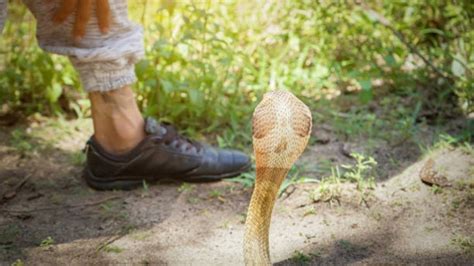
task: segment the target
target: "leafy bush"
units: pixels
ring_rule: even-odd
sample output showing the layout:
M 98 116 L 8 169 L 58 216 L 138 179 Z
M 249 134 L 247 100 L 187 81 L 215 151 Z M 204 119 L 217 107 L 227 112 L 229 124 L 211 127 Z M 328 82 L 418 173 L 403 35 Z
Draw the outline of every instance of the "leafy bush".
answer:
M 6 24 L 0 40 L 0 102 L 7 104 L 10 109 L 18 109 L 28 114 L 35 112 L 52 113 L 59 114 L 62 110 L 67 109 L 69 104 L 66 97 L 65 90 L 79 90 L 80 86 L 75 72 L 67 58 L 42 52 L 36 43 L 35 36 L 35 25 L 31 16 L 22 5 L 15 1 L 9 5 L 9 19 Z M 67 101 L 60 102 L 60 97 Z M 65 108 L 60 108 L 62 104 Z

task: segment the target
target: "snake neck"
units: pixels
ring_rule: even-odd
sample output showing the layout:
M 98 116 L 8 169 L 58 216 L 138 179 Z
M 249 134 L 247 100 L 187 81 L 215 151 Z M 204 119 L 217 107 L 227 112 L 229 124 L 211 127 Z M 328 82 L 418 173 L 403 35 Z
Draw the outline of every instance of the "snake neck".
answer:
M 245 227 L 244 246 L 244 255 L 245 265 L 271 265 L 269 250 L 269 230 L 272 212 L 280 185 L 287 174 L 289 169 L 283 168 L 267 168 L 257 167 L 256 172 L 256 180 L 247 215 Z

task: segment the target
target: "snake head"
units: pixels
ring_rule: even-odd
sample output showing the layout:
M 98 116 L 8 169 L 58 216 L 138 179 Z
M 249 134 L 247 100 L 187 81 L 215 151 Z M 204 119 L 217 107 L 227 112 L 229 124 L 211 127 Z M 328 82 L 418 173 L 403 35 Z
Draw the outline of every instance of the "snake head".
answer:
M 291 93 L 283 90 L 277 90 L 266 93 L 263 98 L 254 111 L 252 123 L 253 129 L 253 141 L 257 167 L 267 167 L 290 168 L 306 147 L 311 132 L 312 124 L 312 117 L 309 108 L 300 100 Z

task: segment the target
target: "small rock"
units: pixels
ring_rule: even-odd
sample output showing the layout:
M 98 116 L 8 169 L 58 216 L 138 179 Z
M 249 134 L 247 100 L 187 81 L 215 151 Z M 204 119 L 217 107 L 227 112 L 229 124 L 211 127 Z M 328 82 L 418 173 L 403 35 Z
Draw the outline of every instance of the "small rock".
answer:
M 446 187 L 451 185 L 447 178 L 442 174 L 436 171 L 435 168 L 435 163 L 433 159 L 429 158 L 424 165 L 420 171 L 419 176 L 422 181 L 422 182 L 426 183 L 430 185 L 436 185 L 442 187 Z

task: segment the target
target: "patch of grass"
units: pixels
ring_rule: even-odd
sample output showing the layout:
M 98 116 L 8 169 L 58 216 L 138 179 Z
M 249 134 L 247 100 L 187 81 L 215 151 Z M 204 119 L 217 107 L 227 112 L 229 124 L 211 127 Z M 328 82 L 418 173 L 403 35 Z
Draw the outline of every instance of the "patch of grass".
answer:
M 307 265 L 311 260 L 311 256 L 307 255 L 300 251 L 295 251 L 291 258 L 292 261 L 300 265 Z
M 454 199 L 451 203 L 452 208 L 454 209 L 458 209 L 460 206 L 462 202 L 462 200 L 458 199 Z
M 443 191 L 442 187 L 438 186 L 434 184 L 434 185 L 431 186 L 431 192 L 434 194 L 441 194 Z
M 243 185 L 244 187 L 249 188 L 253 186 L 254 185 L 256 176 L 255 172 L 246 172 L 248 173 L 244 173 L 236 177 L 228 179 L 226 180 L 229 181 L 239 183 Z
M 317 180 L 315 179 L 300 175 L 297 167 L 293 166 L 290 170 L 287 176 L 283 181 L 279 189 L 278 195 L 280 196 L 291 186 L 297 184 L 313 182 L 317 182 Z M 256 172 L 247 172 L 249 173 L 244 173 L 237 177 L 232 178 L 227 180 L 228 181 L 234 182 L 242 184 L 245 188 L 249 188 L 253 186 L 255 182 L 256 176 Z
M 178 188 L 178 192 L 189 192 L 193 190 L 194 188 L 194 186 L 192 184 L 188 183 L 184 183 Z
M 130 237 L 136 240 L 145 240 L 153 235 L 149 232 L 151 231 L 136 231 L 132 233 L 131 232 Z
M 383 217 L 383 216 L 380 212 L 373 210 L 375 211 L 371 211 L 369 214 L 370 217 L 377 221 L 381 221 Z
M 304 215 L 303 213 L 303 217 L 305 217 L 311 215 L 315 215 L 317 214 L 316 210 L 313 206 L 305 210 Z
M 410 138 L 415 134 L 418 129 L 416 121 L 422 106 L 421 101 L 409 103 L 408 105 L 401 96 L 393 95 L 384 95 L 384 98 L 378 101 L 376 105 L 369 106 L 362 104 L 352 104 L 350 110 L 341 112 L 336 109 L 342 109 L 338 106 L 332 106 L 326 109 L 330 110 L 325 114 L 335 133 L 344 138 L 355 139 L 363 138 L 369 144 L 372 139 L 382 139 L 392 143 L 398 143 Z M 341 96 L 342 104 L 345 100 L 354 103 L 354 99 L 349 96 Z M 378 112 L 374 112 L 372 108 L 377 108 Z
M 191 196 L 187 198 L 187 202 L 191 204 L 196 204 L 200 202 L 202 200 L 198 197 L 194 196 Z
M 466 141 L 467 142 L 462 143 L 460 146 L 460 148 L 463 152 L 472 156 L 474 156 L 474 148 L 472 144 Z
M 113 245 L 106 245 L 102 247 L 101 251 L 109 253 L 117 253 L 117 254 L 122 252 L 123 250 L 123 249 L 117 246 Z
M 239 220 L 241 224 L 245 224 L 246 219 L 247 217 L 247 213 L 245 212 L 239 214 L 240 219 Z
M 278 195 L 281 196 L 291 185 L 306 183 L 317 182 L 317 180 L 315 179 L 303 176 L 300 175 L 299 172 L 298 168 L 294 165 L 290 170 L 287 176 L 288 177 L 284 179 L 282 184 L 279 189 Z
M 450 240 L 452 244 L 457 246 L 462 249 L 465 253 L 470 254 L 474 254 L 474 241 L 472 238 L 465 236 L 457 235 L 459 236 L 457 236 Z
M 360 199 L 359 204 L 365 202 L 370 193 L 375 187 L 374 167 L 378 164 L 377 163 L 374 158 L 369 156 L 367 157 L 361 154 L 357 153 L 351 153 L 351 155 L 356 161 L 355 165 L 341 165 L 345 170 L 344 174 L 341 176 L 351 182 L 355 182 L 357 185 L 357 190 L 359 191 Z
M 440 149 L 451 148 L 459 144 L 459 139 L 448 134 L 441 134 L 438 136 L 438 140 L 433 144 L 434 149 Z
M 148 192 L 149 191 L 149 187 L 146 181 L 147 180 L 142 180 L 142 187 L 145 192 Z
M 34 146 L 31 142 L 29 136 L 24 131 L 19 129 L 15 129 L 15 130 L 11 132 L 11 138 L 10 142 L 11 144 L 15 149 L 16 150 L 21 153 L 26 153 L 31 152 L 34 150 Z
M 321 179 L 318 188 L 314 190 L 310 193 L 310 197 L 313 202 L 323 201 L 324 202 L 339 202 L 341 195 L 341 190 L 340 183 L 345 182 L 356 183 L 360 198 L 359 204 L 366 201 L 372 191 L 375 187 L 374 167 L 377 163 L 374 158 L 369 156 L 367 157 L 361 154 L 355 153 L 350 154 L 356 161 L 354 165 L 345 165 L 332 167 L 330 175 Z
M 86 155 L 85 153 L 81 151 L 77 151 L 70 154 L 70 161 L 72 165 L 77 166 L 82 166 L 85 164 L 86 160 Z
M 356 251 L 357 249 L 356 245 L 352 244 L 350 241 L 342 239 L 337 242 L 340 247 L 344 250 L 349 253 Z
M 53 238 L 50 236 L 48 236 L 48 237 L 41 241 L 40 245 L 38 246 L 43 247 L 48 247 L 52 246 L 55 242 Z
M 425 154 L 429 154 L 437 150 L 444 149 L 450 149 L 459 148 L 463 152 L 470 155 L 474 155 L 474 148 L 469 141 L 470 135 L 469 138 L 462 136 L 453 136 L 446 133 L 440 133 L 432 144 L 428 146 L 421 146 L 420 148 Z
M 333 128 L 337 134 L 344 137 L 358 135 L 363 133 L 371 135 L 369 134 L 371 133 L 366 130 L 370 128 L 364 125 L 369 124 L 375 120 L 375 116 L 371 114 L 371 115 L 367 116 L 366 114 L 348 113 L 342 113 L 332 110 L 329 113 L 331 119 Z
M 104 203 L 100 205 L 102 213 L 102 215 L 105 217 L 103 218 L 124 220 L 128 218 L 128 214 L 125 210 L 121 210 L 122 206 L 120 202 L 114 201 L 109 201 Z
M 336 165 L 336 167 L 331 169 L 332 174 L 328 177 L 326 177 L 320 180 L 318 188 L 312 191 L 309 196 L 312 201 L 316 203 L 320 201 L 332 203 L 336 202 L 340 205 L 341 190 L 340 183 L 340 176 L 339 169 Z
M 149 196 L 149 186 L 147 182 L 145 181 L 147 180 L 142 180 L 142 190 L 140 194 L 141 198 L 145 198 L 145 197 Z
M 474 180 L 470 179 L 472 180 L 458 179 L 460 180 L 456 180 L 456 181 L 454 184 L 455 189 L 462 191 L 463 190 L 474 189 Z M 474 177 L 474 165 L 471 170 L 472 170 L 473 175 Z
M 2 241 L 3 242 L 14 242 L 21 231 L 20 227 L 16 224 L 7 224 L 7 225 L 0 227 L 0 238 Z
M 208 196 L 211 198 L 217 198 L 222 196 L 222 192 L 217 189 L 213 189 L 213 190 L 209 192 Z
M 23 261 L 21 259 L 17 259 L 16 261 L 11 264 L 11 266 L 23 266 L 25 265 Z

